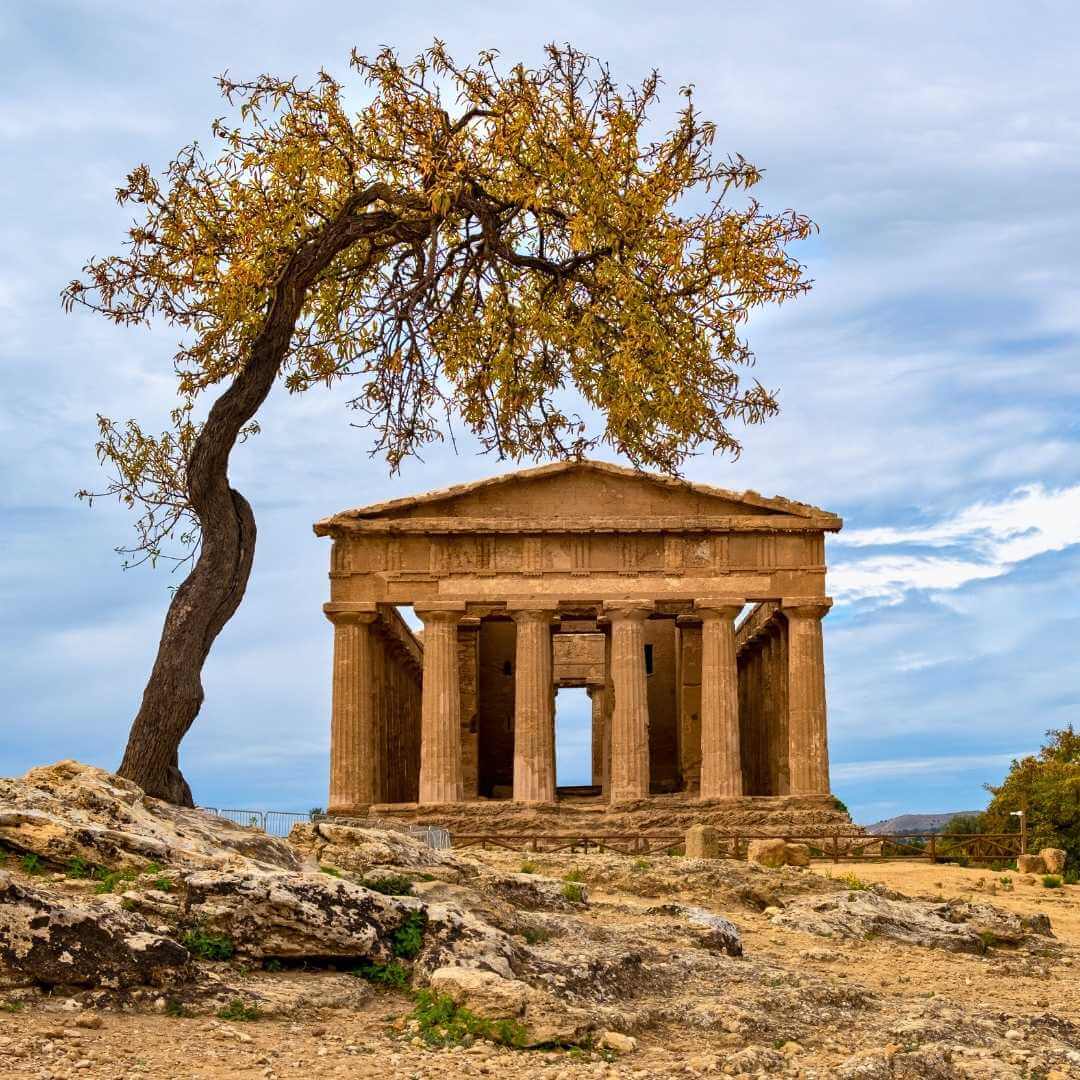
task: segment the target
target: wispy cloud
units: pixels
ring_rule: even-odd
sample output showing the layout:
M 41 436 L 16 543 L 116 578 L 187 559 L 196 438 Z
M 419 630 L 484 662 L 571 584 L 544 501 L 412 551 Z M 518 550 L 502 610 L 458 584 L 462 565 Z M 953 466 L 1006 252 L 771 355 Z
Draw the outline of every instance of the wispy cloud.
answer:
M 833 542 L 837 548 L 889 548 L 893 550 L 861 558 L 842 557 L 831 575 L 830 586 L 837 599 L 851 601 L 876 599 L 885 603 L 898 603 L 910 590 L 950 591 L 974 581 L 1001 576 L 1021 562 L 1080 543 L 1080 484 L 1052 490 L 1036 483 L 1019 489 L 999 502 L 980 502 L 937 521 L 915 526 L 890 526 L 839 533 Z M 927 548 L 949 554 L 924 554 L 918 550 Z
M 884 759 L 833 764 L 830 771 L 833 782 L 898 779 L 915 776 L 923 777 L 929 774 L 953 774 L 965 771 L 991 769 L 1005 770 L 1015 757 L 1022 757 L 1034 751 L 1026 751 L 1019 754 L 1003 754 Z

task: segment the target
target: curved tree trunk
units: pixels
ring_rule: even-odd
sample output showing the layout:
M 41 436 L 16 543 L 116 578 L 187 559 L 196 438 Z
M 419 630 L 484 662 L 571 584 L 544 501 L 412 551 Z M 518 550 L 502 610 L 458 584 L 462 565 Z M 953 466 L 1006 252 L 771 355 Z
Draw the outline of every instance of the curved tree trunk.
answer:
M 188 495 L 203 532 L 198 560 L 170 603 L 154 664 L 118 772 L 153 796 L 183 805 L 193 805 L 191 791 L 179 768 L 178 746 L 199 712 L 204 696 L 200 672 L 215 639 L 237 608 L 245 592 L 252 564 L 256 534 L 254 515 L 246 499 L 228 485 L 228 457 L 243 427 L 252 419 L 272 388 L 286 354 L 308 290 L 317 276 L 339 252 L 362 238 L 373 224 L 386 228 L 386 214 L 355 215 L 356 209 L 377 197 L 377 193 L 355 199 L 340 215 L 294 253 L 280 276 L 262 328 L 253 342 L 248 357 L 231 384 L 214 404 L 193 447 L 187 466 Z

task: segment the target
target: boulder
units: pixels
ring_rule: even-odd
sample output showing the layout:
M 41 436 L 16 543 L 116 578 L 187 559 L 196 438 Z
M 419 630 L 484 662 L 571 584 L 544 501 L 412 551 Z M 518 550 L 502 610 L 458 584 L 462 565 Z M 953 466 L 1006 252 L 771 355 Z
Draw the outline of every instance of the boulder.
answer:
M 769 868 L 778 868 L 785 865 L 787 844 L 781 839 L 758 839 L 749 841 L 747 856 L 748 861 Z
M 1018 872 L 1022 874 L 1043 874 L 1047 873 L 1047 869 L 1041 855 L 1022 854 L 1018 856 L 1017 865 Z
M 448 995 L 455 1003 L 464 1005 L 478 1015 L 489 1019 L 518 1018 L 523 1016 L 531 991 L 527 984 L 517 979 L 506 979 L 490 971 L 456 966 L 437 968 L 429 974 L 429 986 L 435 993 Z
M 297 870 L 302 861 L 286 842 L 258 830 L 245 828 L 205 811 L 175 806 L 148 796 L 134 783 L 101 769 L 67 760 L 30 770 L 21 778 L 0 778 L 0 843 L 16 851 L 35 854 L 47 862 L 63 866 L 75 858 L 106 868 L 141 867 L 154 862 L 195 868 L 233 866 Z
M 536 874 L 513 873 L 509 874 L 488 874 L 483 877 L 481 887 L 484 892 L 519 909 L 534 911 L 567 911 L 580 910 L 581 906 L 588 903 L 588 890 L 584 884 L 577 882 L 572 883 Z
M 786 865 L 804 867 L 809 867 L 811 860 L 810 849 L 809 845 L 800 843 L 785 843 L 785 857 Z
M 463 966 L 492 972 L 506 979 L 513 979 L 520 964 L 517 948 L 509 934 L 489 924 L 473 913 L 449 904 L 432 904 L 425 907 L 427 918 L 422 949 L 413 963 L 417 970 L 430 973 L 441 967 Z
M 711 826 L 703 824 L 695 824 L 688 829 L 685 835 L 685 854 L 687 858 L 711 859 L 720 858 L 720 836 L 718 830 Z
M 1040 850 L 1038 857 L 1042 860 L 1045 867 L 1045 872 L 1049 874 L 1060 875 L 1064 872 L 1067 854 L 1064 849 L 1052 848 L 1044 848 Z
M 0 986 L 67 985 L 120 988 L 138 985 L 164 986 L 187 980 L 190 972 L 188 951 L 176 942 L 153 931 L 141 915 L 109 906 L 61 898 L 15 881 L 11 874 L 0 870 Z
M 730 956 L 736 957 L 744 955 L 740 932 L 734 924 L 725 918 L 703 909 L 691 907 L 684 909 L 686 916 L 692 926 L 704 928 L 699 938 L 700 943 L 708 949 L 723 952 Z

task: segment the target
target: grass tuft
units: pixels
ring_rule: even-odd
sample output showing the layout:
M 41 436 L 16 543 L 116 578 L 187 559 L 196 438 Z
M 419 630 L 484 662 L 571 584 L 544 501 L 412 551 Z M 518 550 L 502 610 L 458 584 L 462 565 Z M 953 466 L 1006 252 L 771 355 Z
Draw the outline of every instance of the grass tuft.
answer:
M 1063 879 L 1060 875 L 1052 874 L 1047 874 L 1042 877 L 1042 884 L 1045 889 L 1056 889 L 1061 887 L 1063 883 Z
M 217 1016 L 221 1019 L 229 1021 L 254 1022 L 262 1018 L 261 1010 L 255 1005 L 248 1005 L 240 998 L 235 998 L 217 1012 Z
M 561 892 L 563 897 L 569 901 L 575 903 L 585 903 L 585 891 L 583 885 L 576 881 L 568 881 L 564 882 Z
M 412 895 L 413 888 L 411 879 L 404 875 L 396 875 L 392 874 L 361 878 L 360 884 L 364 887 L 384 895 L 399 896 L 405 896 Z
M 181 943 L 197 958 L 207 960 L 228 960 L 232 958 L 235 952 L 234 942 L 228 936 L 209 932 L 198 926 L 184 934 Z
M 45 872 L 45 868 L 39 856 L 35 853 L 26 853 L 19 860 L 21 869 L 29 875 L 39 875 Z
M 362 964 L 350 973 L 355 977 L 364 979 L 375 984 L 386 988 L 404 991 L 408 989 L 411 978 L 410 969 L 398 961 L 394 960 L 386 963 Z
M 456 1003 L 448 995 L 438 995 L 429 990 L 420 990 L 415 995 L 415 1006 L 409 1018 L 416 1023 L 418 1036 L 430 1045 L 440 1046 L 469 1045 L 480 1037 L 504 1046 L 520 1048 L 526 1044 L 527 1030 L 522 1024 L 510 1019 L 494 1020 L 483 1018 Z
M 423 937 L 427 921 L 427 917 L 424 911 L 411 911 L 400 927 L 395 930 L 391 939 L 391 946 L 395 956 L 404 959 L 411 959 L 419 953 L 423 943 Z

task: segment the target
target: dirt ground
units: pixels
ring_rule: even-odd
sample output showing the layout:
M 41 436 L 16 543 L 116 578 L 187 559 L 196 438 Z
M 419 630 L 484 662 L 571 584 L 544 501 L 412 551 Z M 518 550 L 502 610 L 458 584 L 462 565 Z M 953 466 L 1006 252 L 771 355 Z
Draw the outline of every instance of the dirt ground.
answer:
M 581 914 L 585 932 L 605 941 L 614 933 L 636 940 L 659 982 L 636 987 L 624 1030 L 638 1040 L 636 1049 L 620 1054 L 598 1049 L 519 1051 L 482 1041 L 470 1047 L 430 1048 L 406 1028 L 411 1000 L 333 971 L 261 971 L 233 963 L 212 966 L 227 998 L 234 990 L 251 991 L 266 1004 L 256 1022 L 224 1021 L 208 1010 L 189 1016 L 165 1015 L 166 999 L 150 991 L 120 1007 L 60 997 L 0 996 L 0 1077 L 67 1078 L 276 1078 L 369 1077 L 435 1080 L 462 1077 L 557 1080 L 591 1076 L 660 1080 L 671 1076 L 719 1075 L 817 1078 L 861 1076 L 1080 1078 L 1080 885 L 1047 891 L 1038 878 L 945 865 L 897 863 L 819 864 L 804 872 L 840 878 L 849 873 L 917 898 L 983 900 L 1011 912 L 1048 915 L 1061 950 L 1050 959 L 991 949 L 986 956 L 952 953 L 882 939 L 839 941 L 779 928 L 762 912 L 683 879 L 679 858 L 655 857 L 645 866 L 627 857 L 469 852 L 468 856 L 502 870 L 519 870 L 526 859 L 539 872 L 561 878 L 572 872 L 590 885 L 590 902 Z M 707 957 L 687 951 L 685 930 L 664 912 L 665 903 L 697 904 L 732 920 L 743 934 L 744 958 Z M 850 1071 L 852 1055 L 874 1051 L 885 1064 L 929 1043 L 950 1045 L 939 1072 L 929 1051 L 911 1067 L 920 1071 Z M 1076 1047 L 1075 1062 L 1060 1047 Z

